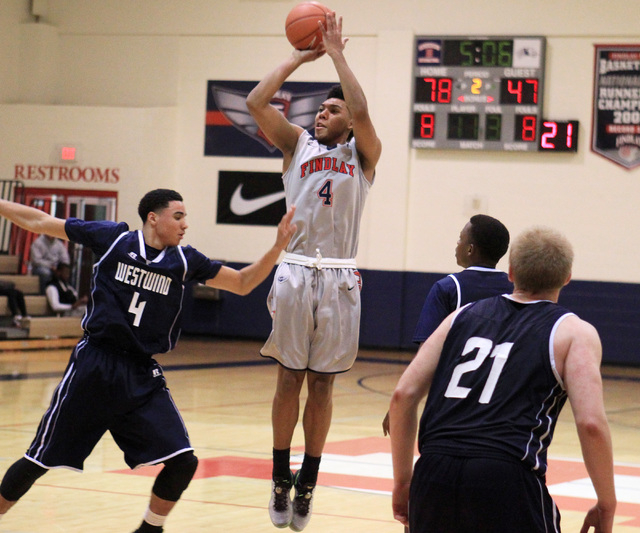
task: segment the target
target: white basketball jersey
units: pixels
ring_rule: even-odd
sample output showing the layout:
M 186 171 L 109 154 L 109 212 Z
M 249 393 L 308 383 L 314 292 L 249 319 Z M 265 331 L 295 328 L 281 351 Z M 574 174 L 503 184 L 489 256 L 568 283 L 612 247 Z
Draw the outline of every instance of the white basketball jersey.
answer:
M 362 172 L 356 149 L 356 142 L 353 138 L 345 144 L 329 147 L 320 144 L 306 131 L 300 135 L 291 164 L 283 176 L 287 207 L 296 205 L 296 212 L 293 221 L 298 228 L 287 248 L 287 252 L 314 257 L 318 248 L 323 257 L 340 258 L 355 258 L 357 253 L 360 222 L 367 194 L 371 185 Z

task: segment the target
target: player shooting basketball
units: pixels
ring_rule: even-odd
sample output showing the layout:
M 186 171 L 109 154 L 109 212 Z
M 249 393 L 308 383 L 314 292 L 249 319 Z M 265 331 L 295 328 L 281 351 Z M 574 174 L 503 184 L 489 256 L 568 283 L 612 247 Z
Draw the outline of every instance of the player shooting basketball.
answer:
M 268 302 L 273 318 L 273 330 L 261 353 L 279 362 L 276 390 L 272 407 L 273 441 L 273 480 L 269 513 L 274 525 L 300 531 L 309 523 L 313 493 L 316 484 L 321 456 L 331 422 L 334 375 L 351 369 L 357 355 L 360 313 L 360 281 L 355 262 L 360 222 L 366 196 L 374 180 L 375 168 L 381 153 L 381 144 L 370 118 L 365 96 L 343 53 L 347 40 L 342 38 L 342 21 L 331 11 L 326 18 L 326 29 L 322 27 L 322 43 L 312 50 L 296 50 L 257 85 L 247 98 L 247 106 L 262 131 L 283 153 L 283 178 L 287 205 L 297 207 L 294 219 L 297 229 L 287 249 L 287 253 L 276 274 Z M 304 63 L 316 60 L 325 54 L 332 60 L 340 81 L 340 86 L 331 91 L 318 110 L 315 121 L 315 138 L 302 128 L 289 122 L 270 102 L 285 80 Z M 303 416 L 305 451 L 302 467 L 294 476 L 290 469 L 290 446 L 299 415 L 299 395 L 306 376 L 308 393 Z M 293 502 L 289 499 L 292 486 L 296 489 Z

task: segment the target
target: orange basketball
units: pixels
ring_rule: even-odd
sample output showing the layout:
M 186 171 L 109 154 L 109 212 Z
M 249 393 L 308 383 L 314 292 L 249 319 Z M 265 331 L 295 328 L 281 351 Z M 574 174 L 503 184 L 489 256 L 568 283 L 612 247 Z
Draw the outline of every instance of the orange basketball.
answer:
M 326 28 L 326 14 L 330 12 L 329 8 L 315 1 L 310 1 L 301 3 L 294 7 L 289 13 L 286 19 L 285 26 L 285 30 L 287 38 L 294 47 L 299 50 L 303 50 L 308 49 L 315 37 L 314 48 L 322 41 L 322 34 L 318 25 L 319 20 Z

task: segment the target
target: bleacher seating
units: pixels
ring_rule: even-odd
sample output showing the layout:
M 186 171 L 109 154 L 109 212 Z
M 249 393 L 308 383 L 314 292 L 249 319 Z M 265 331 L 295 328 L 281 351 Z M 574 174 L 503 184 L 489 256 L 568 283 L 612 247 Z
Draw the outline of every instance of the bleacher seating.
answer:
M 39 294 L 39 280 L 37 276 L 16 274 L 19 266 L 18 257 L 7 255 L 0 255 L 0 280 L 15 282 L 15 287 L 24 293 L 27 312 L 31 317 L 30 325 L 24 329 L 9 327 L 11 323 L 11 315 L 7 303 L 7 296 L 0 296 L 0 317 L 5 327 L 0 327 L 0 338 L 45 338 L 82 337 L 81 317 L 56 317 L 47 304 L 46 296 Z

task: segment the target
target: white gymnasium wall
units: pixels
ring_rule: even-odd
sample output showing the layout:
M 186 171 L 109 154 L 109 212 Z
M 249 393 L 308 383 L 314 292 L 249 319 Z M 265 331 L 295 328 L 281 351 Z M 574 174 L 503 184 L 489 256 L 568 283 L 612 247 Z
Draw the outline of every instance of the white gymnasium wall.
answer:
M 69 189 L 95 189 L 117 191 L 119 218 L 128 222 L 135 227 L 139 226 L 136 203 L 146 191 L 155 186 L 177 187 L 175 150 L 177 122 L 175 108 L 115 108 L 72 106 L 0 105 L 0 123 L 10 126 L 0 131 L 1 158 L 10 162 L 3 166 L 2 179 L 13 179 L 18 165 L 21 176 L 26 176 L 28 165 L 42 167 L 31 170 L 34 179 L 23 181 L 27 186 Z M 71 179 L 58 179 L 59 173 L 48 168 L 60 166 L 58 147 L 61 143 L 76 146 L 79 161 L 74 165 L 83 170 L 88 180 L 77 179 L 80 172 L 70 173 Z M 97 182 L 97 167 L 110 177 L 104 182 Z
M 20 62 L 18 58 L 20 51 L 20 29 L 19 22 L 29 19 L 28 3 L 24 1 L 12 0 L 0 0 L 0 102 L 19 102 L 19 68 Z
M 635 199 L 640 198 L 640 169 L 626 170 L 590 152 L 594 44 L 640 43 L 635 0 L 540 2 L 452 0 L 448 2 L 336 0 L 330 5 L 344 16 L 344 33 L 350 37 L 345 54 L 364 87 L 383 148 L 376 181 L 369 198 L 362 227 L 359 266 L 371 269 L 446 272 L 456 268 L 453 251 L 459 230 L 477 209 L 502 219 L 514 234 L 533 224 L 551 224 L 564 231 L 576 247 L 575 279 L 639 282 L 638 255 L 630 245 L 640 221 Z M 272 228 L 215 226 L 216 180 L 218 170 L 279 171 L 280 160 L 203 157 L 204 123 L 207 79 L 258 80 L 290 52 L 283 34 L 283 20 L 295 1 L 259 0 L 108 0 L 48 0 L 47 15 L 37 24 L 28 15 L 28 0 L 0 0 L 0 124 L 0 179 L 12 178 L 15 164 L 49 164 L 55 145 L 69 141 L 81 146 L 82 165 L 120 168 L 120 182 L 99 187 L 120 191 L 119 217 L 136 225 L 136 201 L 143 192 L 157 186 L 175 187 L 185 195 L 191 225 L 187 241 L 212 256 L 234 261 L 252 261 L 275 236 Z M 579 154 L 528 154 L 410 151 L 409 145 L 412 44 L 414 34 L 483 35 L 546 35 L 547 61 L 544 110 L 547 118 L 580 120 Z M 337 79 L 328 57 L 299 68 L 292 81 L 333 81 Z

